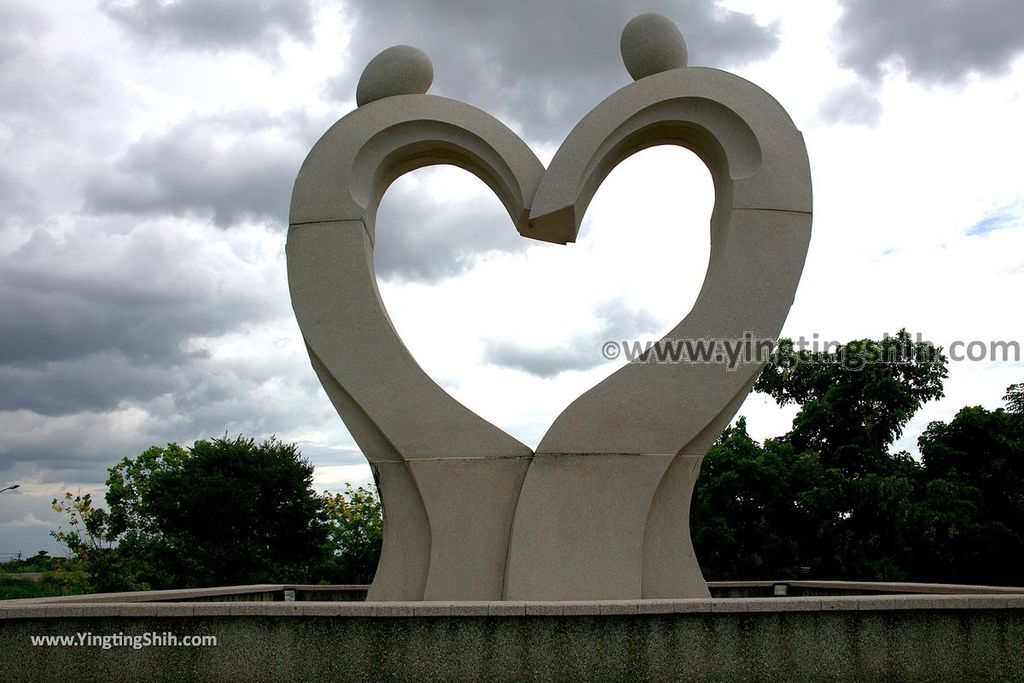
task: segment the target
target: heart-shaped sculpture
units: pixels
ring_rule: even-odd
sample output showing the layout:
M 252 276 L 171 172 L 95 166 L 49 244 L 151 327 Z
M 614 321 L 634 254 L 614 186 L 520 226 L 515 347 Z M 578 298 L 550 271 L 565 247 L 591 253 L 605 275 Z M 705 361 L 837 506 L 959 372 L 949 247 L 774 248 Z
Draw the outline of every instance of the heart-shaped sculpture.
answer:
M 802 136 L 778 102 L 752 83 L 718 69 L 686 67 L 686 48 L 676 27 L 659 15 L 640 15 L 627 25 L 622 38 L 623 59 L 635 80 L 600 103 L 573 129 L 546 169 L 517 135 L 487 113 L 458 101 L 425 94 L 433 77 L 429 59 L 413 47 L 386 49 L 367 66 L 357 90 L 358 108 L 334 124 L 310 151 L 294 183 L 287 246 L 288 276 L 294 310 L 314 368 L 325 390 L 373 469 L 385 510 L 384 546 L 369 600 L 602 599 L 705 597 L 709 595 L 690 543 L 688 508 L 702 457 L 741 405 L 762 367 L 749 347 L 757 340 L 776 339 L 792 303 L 809 244 L 812 206 L 809 164 Z M 498 195 L 521 236 L 564 244 L 575 241 L 585 210 L 604 177 L 622 160 L 645 147 L 674 143 L 692 150 L 709 166 L 716 192 L 708 272 L 694 308 L 657 346 L 699 339 L 744 343 L 745 364 L 631 362 L 579 397 L 557 417 L 535 452 L 454 400 L 418 366 L 392 325 L 377 289 L 373 263 L 374 227 L 377 206 L 390 183 L 406 172 L 433 164 L 453 164 L 476 174 Z

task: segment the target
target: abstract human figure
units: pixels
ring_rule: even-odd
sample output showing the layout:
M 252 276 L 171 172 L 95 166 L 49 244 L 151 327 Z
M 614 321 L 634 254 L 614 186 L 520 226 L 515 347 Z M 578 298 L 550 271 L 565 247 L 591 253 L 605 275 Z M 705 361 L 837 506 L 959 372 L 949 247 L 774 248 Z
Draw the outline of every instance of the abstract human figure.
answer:
M 630 363 L 579 397 L 555 420 L 535 452 L 456 402 L 418 366 L 392 326 L 377 289 L 373 263 L 376 207 L 388 186 L 403 173 L 432 164 L 453 164 L 476 174 L 497 194 L 521 236 L 564 244 L 575 241 L 585 210 L 604 177 L 625 157 L 653 145 L 676 144 L 693 150 L 710 169 L 716 192 L 708 272 L 694 309 L 658 344 L 684 339 L 775 339 L 793 301 L 811 235 L 811 182 L 805 144 L 788 115 L 772 97 L 746 80 L 719 70 L 686 66 L 687 50 L 678 29 L 663 16 L 647 14 L 634 18 L 623 31 L 620 50 L 633 82 L 606 98 L 573 129 L 546 170 L 520 138 L 493 117 L 464 103 L 426 94 L 434 74 L 428 57 L 409 45 L 389 48 L 370 61 L 357 87 L 358 108 L 333 125 L 307 155 L 293 190 L 287 252 L 291 300 L 313 364 L 326 392 L 372 466 L 386 512 L 384 548 L 369 600 L 610 599 L 706 597 L 708 593 L 690 542 L 688 512 L 702 457 L 747 396 L 762 364 Z

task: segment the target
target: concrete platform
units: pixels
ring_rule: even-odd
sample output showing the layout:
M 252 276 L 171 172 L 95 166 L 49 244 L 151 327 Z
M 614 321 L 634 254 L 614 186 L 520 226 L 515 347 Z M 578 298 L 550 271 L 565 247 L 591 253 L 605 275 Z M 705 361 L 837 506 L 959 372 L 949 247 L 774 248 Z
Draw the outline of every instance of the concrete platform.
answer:
M 543 680 L 756 681 L 1024 681 L 1024 595 L 977 593 L 620 601 L 537 602 L 328 602 L 324 601 L 236 602 L 64 602 L 14 601 L 0 604 L 0 671 L 12 680 L 49 680 L 72 676 L 81 681 L 235 681 Z M 217 645 L 134 647 L 130 637 L 109 646 L 32 645 L 32 636 L 70 636 L 73 642 L 79 635 L 144 637 L 148 634 L 216 637 Z

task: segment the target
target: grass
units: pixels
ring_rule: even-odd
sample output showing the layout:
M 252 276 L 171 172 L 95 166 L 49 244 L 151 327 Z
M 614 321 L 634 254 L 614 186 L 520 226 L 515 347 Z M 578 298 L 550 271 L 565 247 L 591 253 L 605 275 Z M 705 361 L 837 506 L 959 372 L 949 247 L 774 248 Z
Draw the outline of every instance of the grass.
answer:
M 0 564 L 0 600 L 75 595 L 92 592 L 87 576 L 82 570 L 79 561 L 69 558 L 39 555 L 20 560 L 13 560 Z M 7 574 L 41 572 L 42 576 L 39 581 L 25 578 L 13 578 Z
M 40 581 L 16 578 L 0 575 L 0 600 L 23 598 L 30 598 L 75 595 L 91 592 L 85 574 L 81 572 L 54 571 L 45 573 Z

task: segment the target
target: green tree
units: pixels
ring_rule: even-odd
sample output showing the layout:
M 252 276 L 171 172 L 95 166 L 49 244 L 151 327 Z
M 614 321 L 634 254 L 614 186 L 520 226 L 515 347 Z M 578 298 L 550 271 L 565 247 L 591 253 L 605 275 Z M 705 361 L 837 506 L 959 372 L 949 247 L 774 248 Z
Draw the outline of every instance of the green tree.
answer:
M 948 375 L 947 360 L 940 350 L 926 343 L 913 341 L 905 330 L 880 340 L 863 339 L 851 342 L 827 353 L 796 349 L 791 339 L 780 339 L 775 360 L 765 367 L 754 388 L 773 397 L 779 405 L 799 404 L 800 408 L 790 432 L 784 437 L 798 452 L 809 451 L 818 453 L 826 464 L 842 467 L 844 471 L 865 473 L 887 467 L 888 449 L 901 434 L 906 424 L 924 403 L 943 396 L 943 381 Z
M 915 555 L 916 522 L 921 465 L 906 452 L 898 452 L 876 460 L 874 470 L 863 474 L 844 472 L 839 490 L 842 509 L 837 527 L 838 534 L 832 545 L 832 576 L 842 579 L 874 581 L 905 581 L 914 578 L 911 569 Z
M 942 396 L 942 381 L 947 375 L 946 358 L 930 344 L 914 342 L 904 330 L 893 337 L 857 340 L 824 353 L 797 349 L 790 339 L 780 340 L 778 354 L 757 379 L 755 389 L 773 397 L 780 405 L 795 404 L 801 406 L 788 433 L 759 445 L 747 435 L 744 421 L 725 431 L 705 459 L 691 517 L 695 548 L 708 576 L 723 578 L 764 578 L 795 575 L 797 571 L 825 579 L 898 580 L 910 578 L 919 536 L 915 528 L 926 516 L 921 507 L 922 468 L 907 452 L 891 453 L 890 448 L 915 412 L 926 402 Z
M 1017 585 L 1024 582 L 1024 415 L 976 406 L 962 408 L 951 422 L 931 422 L 918 441 L 928 481 L 929 505 L 926 511 L 927 546 L 932 550 L 930 564 L 920 570 L 928 579 L 968 582 L 999 583 Z
M 321 563 L 326 534 L 319 500 L 312 488 L 313 465 L 299 456 L 296 446 L 271 439 L 257 445 L 253 440 L 240 438 L 196 442 L 189 450 L 190 456 L 150 473 L 140 512 L 159 542 L 161 554 L 177 586 L 189 586 L 302 581 L 315 572 Z
M 836 487 L 837 472 L 825 469 L 815 453 L 796 453 L 790 444 L 769 440 L 763 447 L 748 435 L 745 419 L 741 417 L 734 426 L 728 427 L 706 455 L 692 505 L 691 530 L 695 549 L 706 578 L 719 580 L 735 578 L 764 579 L 798 575 L 802 566 L 820 568 L 823 563 L 821 555 L 828 533 L 821 523 L 833 508 L 831 491 Z
M 73 554 L 83 559 L 108 551 L 112 547 L 106 531 L 108 516 L 105 510 L 93 507 L 91 494 L 73 494 L 67 491 L 62 499 L 54 498 L 51 502 L 52 509 L 65 517 L 67 528 L 62 527 L 50 532 L 51 536 L 68 547 Z
M 691 528 L 695 549 L 707 579 L 765 579 L 796 577 L 862 580 L 903 580 L 909 578 L 908 566 L 913 554 L 912 531 L 918 464 L 906 454 L 894 454 L 887 470 L 852 477 L 837 466 L 826 466 L 816 452 L 796 452 L 788 441 L 769 438 L 762 447 L 747 434 L 745 419 L 740 418 L 735 426 L 727 428 L 705 458 L 692 509 Z
M 173 442 L 164 447 L 152 446 L 135 458 L 126 458 L 108 470 L 106 501 L 110 509 L 108 533 L 116 538 L 128 533 L 151 536 L 156 534 L 155 521 L 147 513 L 145 506 L 152 494 L 152 476 L 179 468 L 191 457 L 191 453 Z
M 1024 414 L 1024 383 L 1011 384 L 1007 389 L 1003 399 L 1006 403 L 1009 412 L 1019 415 Z
M 328 545 L 333 550 L 326 574 L 332 583 L 369 584 L 373 581 L 381 550 L 383 531 L 383 518 L 381 502 L 375 491 L 362 487 L 354 489 L 346 483 L 346 492 L 339 493 L 324 492 L 323 498 L 328 526 Z
M 165 448 L 150 448 L 137 458 L 127 458 L 109 471 L 107 502 L 110 511 L 95 510 L 87 499 L 78 512 L 88 530 L 105 551 L 103 563 L 91 559 L 97 555 L 78 535 L 66 538 L 73 553 L 85 553 L 86 564 L 100 590 L 195 587 L 232 584 L 309 581 L 322 572 L 327 551 L 327 527 L 321 499 L 311 488 L 313 466 L 300 456 L 295 446 L 272 439 L 260 443 L 240 437 L 198 441 L 186 450 L 172 443 Z
M 154 475 L 178 469 L 192 456 L 191 452 L 172 442 L 165 447 L 152 446 L 135 458 L 126 458 L 108 470 L 106 501 L 109 509 L 104 530 L 107 540 L 118 543 L 110 566 L 98 568 L 94 573 L 101 590 L 144 590 L 152 588 L 179 587 L 182 578 L 175 572 L 177 559 L 173 550 L 159 528 L 159 520 L 154 518 L 148 507 L 154 495 L 152 485 Z
M 121 583 L 110 583 L 107 579 L 117 573 L 118 556 L 111 537 L 107 532 L 109 518 L 105 509 L 93 507 L 91 494 L 73 494 L 67 491 L 62 499 L 52 499 L 51 504 L 54 511 L 64 516 L 66 526 L 62 526 L 49 533 L 53 538 L 67 546 L 74 559 L 74 569 L 85 572 L 89 577 L 90 588 L 99 591 L 120 589 Z

